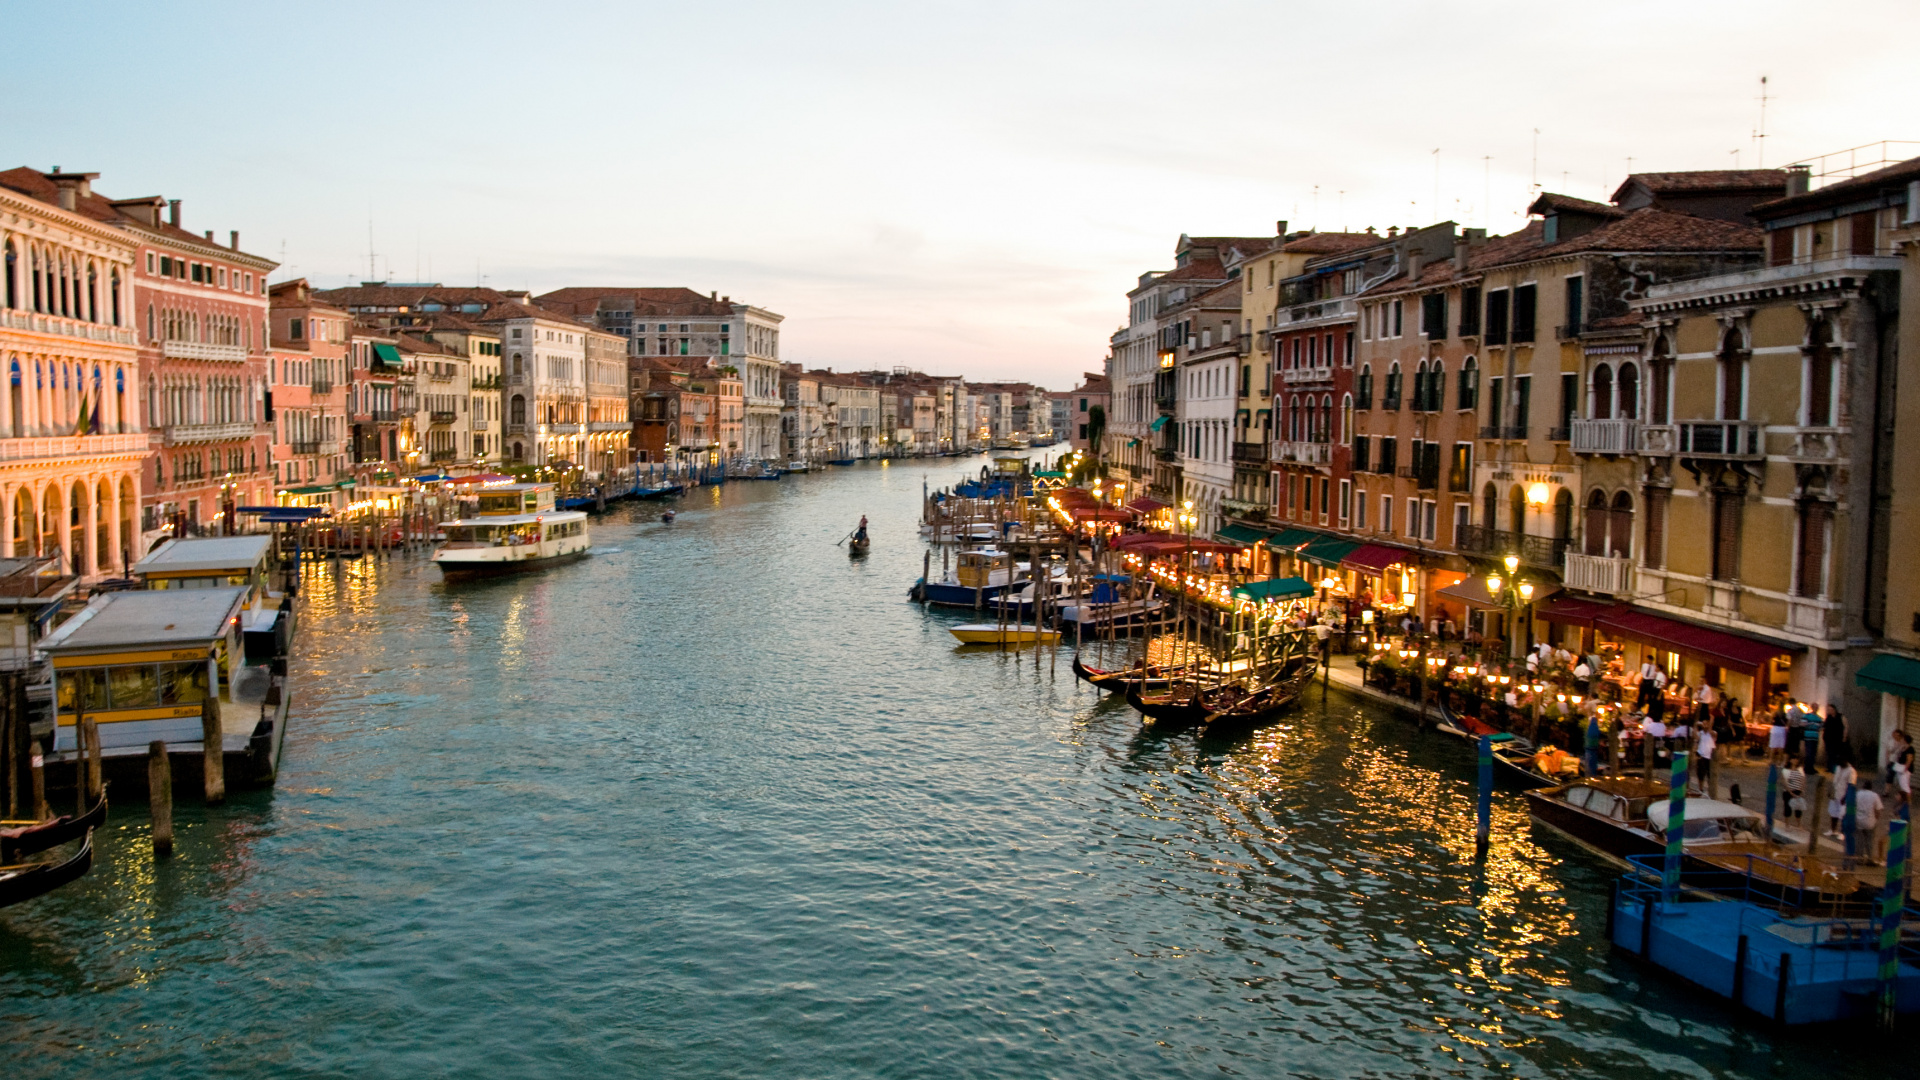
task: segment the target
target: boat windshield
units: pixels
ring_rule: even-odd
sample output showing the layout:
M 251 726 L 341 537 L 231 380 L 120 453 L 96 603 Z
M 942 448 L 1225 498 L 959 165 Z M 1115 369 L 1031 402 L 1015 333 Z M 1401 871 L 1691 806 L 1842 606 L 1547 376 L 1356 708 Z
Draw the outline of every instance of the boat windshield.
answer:
M 1685 821 L 1682 828 L 1684 843 L 1714 843 L 1762 840 L 1763 819 L 1755 817 L 1731 817 L 1727 818 L 1710 818 Z
M 532 522 L 518 525 L 449 525 L 445 529 L 448 547 L 459 548 L 536 544 L 540 539 L 540 525 Z

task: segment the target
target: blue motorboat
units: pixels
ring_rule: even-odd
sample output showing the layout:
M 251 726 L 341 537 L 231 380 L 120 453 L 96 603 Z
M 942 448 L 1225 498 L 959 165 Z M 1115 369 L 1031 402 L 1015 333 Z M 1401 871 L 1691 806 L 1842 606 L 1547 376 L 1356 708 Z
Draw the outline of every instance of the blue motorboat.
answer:
M 1004 592 L 1021 589 L 1027 585 L 1028 564 L 1014 562 L 1012 554 L 993 548 L 980 548 L 959 552 L 953 572 L 939 580 L 929 581 L 924 577 L 916 581 L 909 593 L 910 599 L 934 605 L 970 608 L 996 600 Z

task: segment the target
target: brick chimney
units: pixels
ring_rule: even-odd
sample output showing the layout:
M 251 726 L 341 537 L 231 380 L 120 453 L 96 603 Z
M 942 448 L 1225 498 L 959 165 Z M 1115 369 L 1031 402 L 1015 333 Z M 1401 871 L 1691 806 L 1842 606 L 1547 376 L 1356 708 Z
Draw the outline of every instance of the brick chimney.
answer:
M 168 200 L 169 214 L 169 223 L 175 227 L 180 227 L 181 217 L 180 210 L 181 204 L 181 200 L 177 199 Z
M 1791 165 L 1786 168 L 1787 176 L 1787 197 L 1807 194 L 1810 190 L 1810 166 L 1803 165 Z
M 79 198 L 91 195 L 90 181 L 98 176 L 98 173 L 65 173 L 57 166 L 43 176 L 53 183 L 56 189 L 56 204 L 62 209 L 70 211 L 76 210 Z
M 238 230 L 230 230 L 230 248 L 235 251 L 239 251 L 239 235 Z

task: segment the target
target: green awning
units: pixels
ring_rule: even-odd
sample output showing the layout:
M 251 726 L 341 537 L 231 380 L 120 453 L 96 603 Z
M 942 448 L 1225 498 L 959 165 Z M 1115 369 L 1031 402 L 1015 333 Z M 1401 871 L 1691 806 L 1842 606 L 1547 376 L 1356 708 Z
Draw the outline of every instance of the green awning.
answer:
M 1033 474 L 1037 478 L 1057 479 L 1064 478 L 1068 475 L 1064 472 L 1058 471 L 1040 471 Z
M 1337 568 L 1342 560 L 1361 545 L 1361 541 L 1343 539 L 1338 537 L 1326 535 L 1305 546 L 1298 553 L 1301 558 L 1329 568 Z
M 1881 654 L 1876 656 L 1856 674 L 1856 684 L 1864 688 L 1898 696 L 1911 700 L 1920 700 L 1920 661 L 1890 654 Z
M 373 347 L 376 358 L 382 363 L 396 367 L 402 366 L 403 362 L 395 346 L 376 342 Z
M 1154 420 L 1150 425 L 1150 432 L 1159 432 L 1172 418 L 1166 415 L 1161 415 Z
M 1129 448 L 1139 447 L 1140 443 L 1140 440 L 1136 439 L 1132 439 L 1127 444 Z
M 307 486 L 285 489 L 283 493 L 296 496 L 304 496 L 329 494 L 336 490 L 332 485 L 320 485 L 318 486 Z
M 1270 532 L 1239 523 L 1232 523 L 1217 531 L 1214 535 L 1216 539 L 1246 545 L 1258 544 L 1271 536 Z
M 1254 601 L 1274 600 L 1313 595 L 1314 587 L 1299 577 L 1285 577 L 1247 583 L 1234 589 L 1231 594 L 1236 598 Z
M 1319 538 L 1324 535 L 1313 530 L 1294 527 L 1290 527 L 1267 541 L 1269 547 L 1276 550 L 1285 549 L 1290 551 Z

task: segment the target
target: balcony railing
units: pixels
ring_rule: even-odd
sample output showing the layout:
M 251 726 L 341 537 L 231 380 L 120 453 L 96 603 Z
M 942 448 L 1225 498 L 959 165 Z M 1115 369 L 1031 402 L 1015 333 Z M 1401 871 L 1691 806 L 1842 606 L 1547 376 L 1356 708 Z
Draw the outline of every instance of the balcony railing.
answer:
M 433 463 L 444 463 L 451 462 L 456 460 L 456 451 L 449 449 L 431 451 L 429 455 L 429 461 Z
M 1479 428 L 1478 434 L 1478 438 L 1488 440 L 1498 439 L 1502 437 L 1501 433 L 1503 429 L 1497 425 L 1486 425 Z
M 1563 557 L 1569 545 L 1569 540 L 1523 534 L 1477 526 L 1468 526 L 1465 535 L 1465 547 L 1468 552 L 1498 558 L 1510 554 L 1518 556 L 1522 562 L 1532 566 L 1548 568 L 1558 571 L 1562 568 Z
M 1334 369 L 1330 367 L 1303 367 L 1301 368 L 1284 368 L 1281 372 L 1283 382 L 1287 384 L 1330 383 L 1334 377 Z
M 1841 432 L 1834 429 L 1804 428 L 1793 432 L 1789 455 L 1795 462 L 1815 463 L 1833 462 L 1839 458 Z
M 329 379 L 315 378 L 310 385 L 312 395 L 323 396 L 330 394 L 334 388 L 334 382 Z
M 1649 455 L 1672 455 L 1678 444 L 1678 435 L 1676 427 L 1670 424 L 1664 425 L 1641 424 L 1637 432 L 1637 449 L 1639 453 Z
M 149 439 L 145 433 L 103 435 L 31 437 L 0 437 L 0 460 L 17 461 L 82 457 L 94 455 L 136 453 L 146 454 Z
M 295 441 L 290 443 L 290 453 L 296 456 L 318 455 L 320 451 L 320 441 L 314 441 Z
M 1575 453 L 1610 455 L 1634 454 L 1638 446 L 1638 422 L 1630 419 L 1574 419 L 1571 424 L 1570 449 Z
M 1549 427 L 1546 437 L 1550 442 L 1569 442 L 1571 435 L 1570 427 L 1560 426 L 1562 427 Z
M 0 311 L 0 324 L 11 328 L 112 342 L 131 345 L 136 343 L 133 329 L 93 323 L 63 317 L 18 310 Z
M 1234 442 L 1232 449 L 1232 458 L 1233 462 L 1258 463 L 1266 463 L 1269 457 L 1267 444 L 1260 442 Z
M 244 362 L 247 358 L 247 349 L 239 345 L 213 344 L 187 341 L 167 340 L 162 343 L 162 355 L 169 358 L 238 362 Z
M 399 414 L 395 411 L 389 410 L 374 410 L 367 414 L 373 422 L 397 422 L 399 418 Z
M 1683 422 L 1678 425 L 1679 442 L 1678 453 L 1685 456 L 1736 459 L 1764 458 L 1765 450 L 1760 424 L 1740 421 Z
M 433 411 L 429 413 L 430 423 L 436 425 L 448 425 L 454 423 L 456 419 L 456 413 L 450 409 L 442 411 Z
M 1589 555 L 1568 551 L 1564 554 L 1563 581 L 1566 586 L 1584 591 L 1617 595 L 1624 595 L 1633 593 L 1634 565 L 1631 559 L 1621 557 Z
M 1280 460 L 1288 462 L 1311 465 L 1328 465 L 1331 461 L 1333 444 L 1308 441 L 1282 441 L 1277 444 Z
M 216 424 L 179 424 L 165 426 L 164 437 L 166 445 L 221 441 L 250 438 L 254 433 L 255 426 L 250 422 Z

